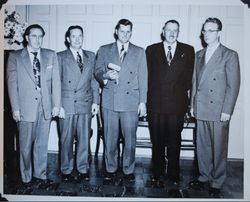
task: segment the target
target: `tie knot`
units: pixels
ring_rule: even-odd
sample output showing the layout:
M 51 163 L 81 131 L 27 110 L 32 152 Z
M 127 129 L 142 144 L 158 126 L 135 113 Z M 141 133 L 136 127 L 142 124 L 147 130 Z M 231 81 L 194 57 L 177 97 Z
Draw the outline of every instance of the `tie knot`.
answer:
M 168 46 L 168 50 L 171 50 L 171 46 Z
M 36 58 L 38 54 L 38 53 L 39 52 L 31 52 Z

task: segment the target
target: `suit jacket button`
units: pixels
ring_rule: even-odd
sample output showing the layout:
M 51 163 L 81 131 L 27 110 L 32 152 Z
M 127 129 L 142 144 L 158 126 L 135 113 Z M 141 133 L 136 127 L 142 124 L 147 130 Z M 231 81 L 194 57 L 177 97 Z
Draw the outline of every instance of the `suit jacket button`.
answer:
M 129 92 L 126 92 L 126 94 L 129 94 Z
M 88 90 L 85 92 L 88 93 Z
M 210 101 L 210 103 L 213 103 L 213 101 Z
M 74 92 L 75 93 L 77 93 L 76 89 Z
M 114 83 L 117 84 L 116 80 Z
M 38 100 L 38 98 L 35 98 L 35 100 Z
M 71 81 L 68 82 L 71 83 Z
M 130 72 L 131 75 L 133 72 Z
M 126 82 L 129 84 L 130 84 L 130 82 Z
M 216 78 L 213 78 L 213 80 L 216 80 Z
M 210 90 L 210 92 L 213 92 L 213 90 Z
M 74 100 L 75 103 L 78 101 Z

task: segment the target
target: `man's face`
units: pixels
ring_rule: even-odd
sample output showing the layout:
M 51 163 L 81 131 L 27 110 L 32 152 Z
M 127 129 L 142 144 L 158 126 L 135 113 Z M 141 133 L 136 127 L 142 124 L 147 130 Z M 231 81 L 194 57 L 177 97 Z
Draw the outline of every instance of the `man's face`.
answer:
M 176 23 L 172 23 L 170 22 L 166 24 L 163 30 L 163 36 L 164 36 L 167 43 L 172 44 L 177 40 L 179 32 L 179 28 L 177 24 Z
M 215 23 L 211 22 L 207 22 L 204 26 L 202 32 L 204 37 L 204 41 L 209 45 L 215 43 L 217 43 L 219 41 L 220 33 L 221 33 L 218 29 L 218 25 Z
M 132 33 L 131 26 L 129 25 L 120 25 L 118 29 L 117 31 L 116 29 L 116 33 L 119 41 L 124 44 L 125 43 L 129 41 L 132 35 Z
M 41 29 L 37 28 L 32 28 L 30 31 L 29 35 L 26 36 L 26 41 L 27 39 L 28 44 L 34 51 L 38 51 L 41 48 L 43 40 L 43 33 Z
M 83 41 L 83 34 L 80 29 L 75 28 L 77 29 L 73 29 L 70 31 L 70 35 L 71 36 L 67 37 L 67 41 L 70 43 L 70 47 L 74 49 L 81 49 Z

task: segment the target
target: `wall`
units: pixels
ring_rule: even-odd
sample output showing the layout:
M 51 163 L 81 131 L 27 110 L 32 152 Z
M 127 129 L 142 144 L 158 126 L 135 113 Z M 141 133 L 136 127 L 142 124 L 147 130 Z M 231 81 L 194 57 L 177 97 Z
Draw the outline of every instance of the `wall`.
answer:
M 244 61 L 244 7 L 241 3 L 229 6 L 225 5 L 208 5 L 176 4 L 167 5 L 158 0 L 151 4 L 127 4 L 114 4 L 110 3 L 105 4 L 53 5 L 28 5 L 30 6 L 20 5 L 16 6 L 16 10 L 22 14 L 29 24 L 38 23 L 42 25 L 46 31 L 46 33 L 43 46 L 58 51 L 65 49 L 64 42 L 64 34 L 69 26 L 75 24 L 81 25 L 84 29 L 84 48 L 96 52 L 101 45 L 114 41 L 113 34 L 115 25 L 120 18 L 128 18 L 134 23 L 132 42 L 145 48 L 148 45 L 160 41 L 160 35 L 163 24 L 169 19 L 175 19 L 179 21 L 181 26 L 180 29 L 179 41 L 188 43 L 194 46 L 196 51 L 202 48 L 199 38 L 201 26 L 206 18 L 212 16 L 220 18 L 223 24 L 223 30 L 221 40 L 226 46 L 235 50 L 239 53 L 241 64 L 241 74 L 244 75 L 245 68 Z M 244 82 L 242 81 L 240 93 L 230 127 L 229 154 L 229 158 L 244 158 L 243 146 L 244 138 L 244 110 L 243 106 L 244 102 Z M 51 129 L 49 148 L 52 152 L 58 150 L 57 146 L 58 142 L 55 123 L 53 123 Z M 95 141 L 96 133 L 95 120 L 93 120 L 94 136 L 91 141 L 93 149 L 95 146 Z M 137 154 L 141 153 L 138 150 Z

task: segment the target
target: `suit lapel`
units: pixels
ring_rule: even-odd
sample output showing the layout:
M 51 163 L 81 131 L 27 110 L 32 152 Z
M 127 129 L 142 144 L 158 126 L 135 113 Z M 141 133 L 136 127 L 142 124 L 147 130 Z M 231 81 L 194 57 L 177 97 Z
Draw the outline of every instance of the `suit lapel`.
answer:
M 35 80 L 33 71 L 32 62 L 31 62 L 27 48 L 24 48 L 21 54 L 22 58 L 23 65 L 28 74 L 34 83 L 35 83 Z
M 205 64 L 201 72 L 200 79 L 199 85 L 200 84 L 201 86 L 202 82 L 208 77 L 205 75 L 211 75 L 211 74 L 215 69 L 216 71 L 217 66 L 216 64 L 218 60 L 222 57 L 222 45 L 220 45 L 215 51 L 209 60 L 207 64 Z M 205 62 L 205 52 L 204 50 L 203 56 L 204 64 Z
M 47 62 L 48 60 L 47 56 L 44 50 L 42 48 L 40 51 L 40 68 L 41 82 L 41 86 L 45 86 L 46 82 L 46 76 L 47 64 L 46 60 Z

